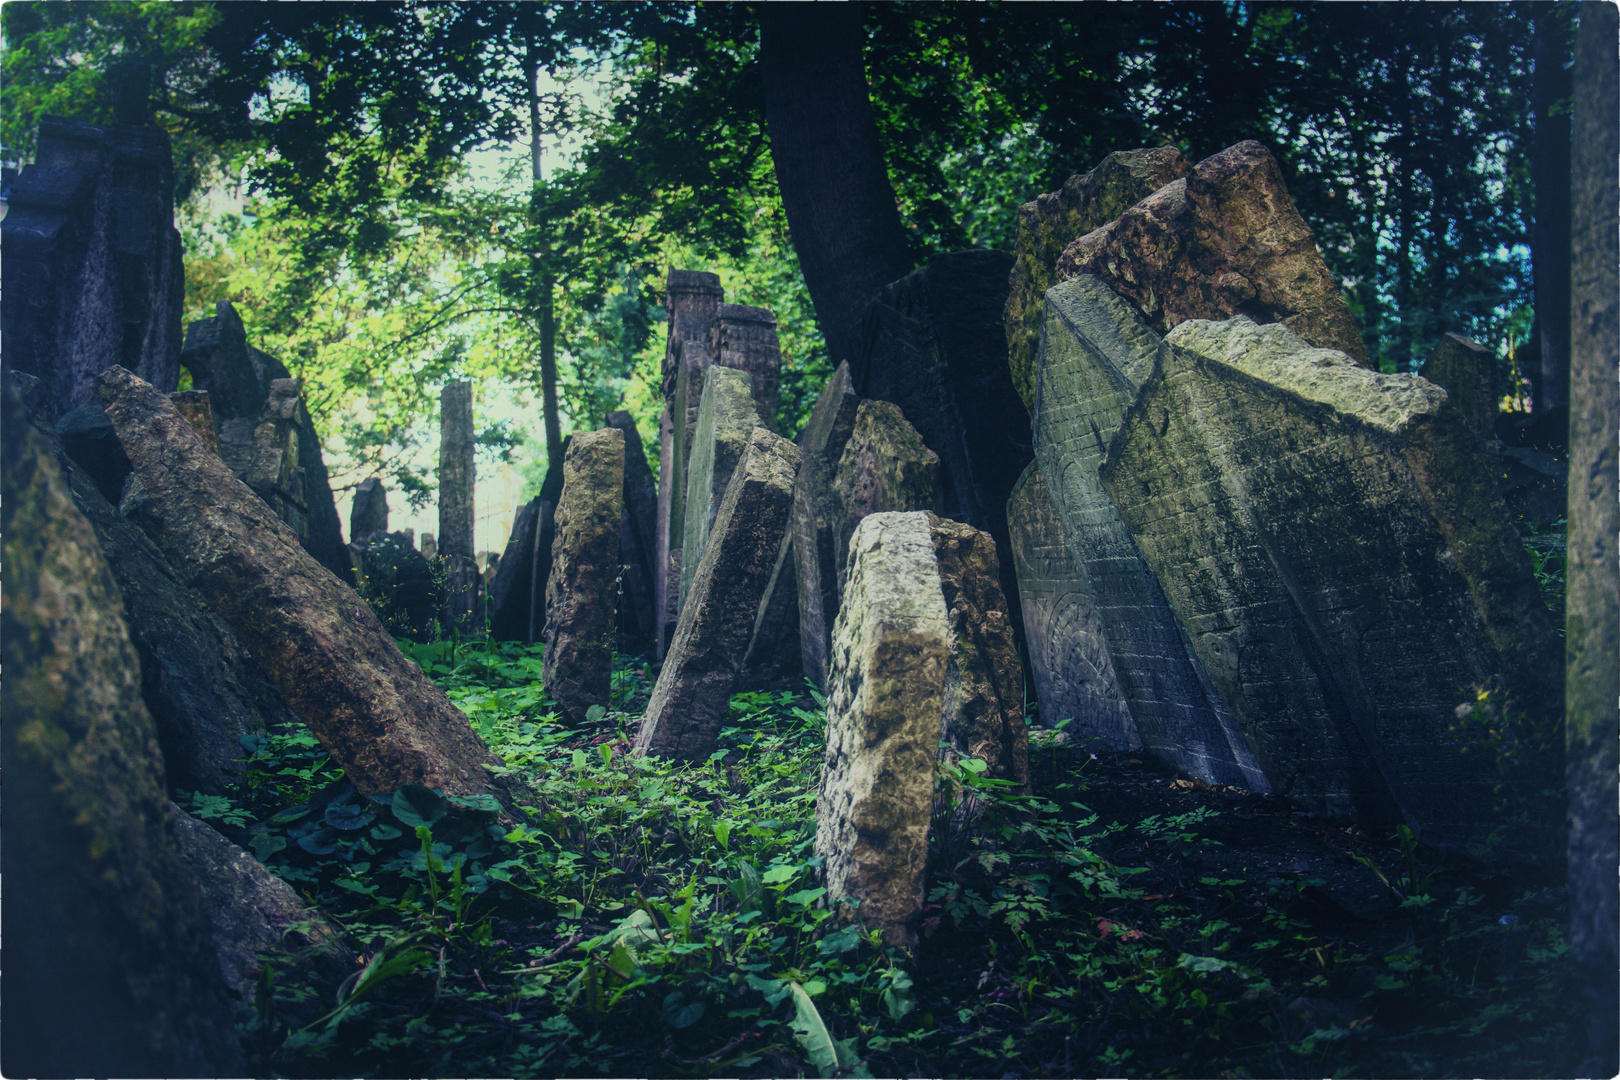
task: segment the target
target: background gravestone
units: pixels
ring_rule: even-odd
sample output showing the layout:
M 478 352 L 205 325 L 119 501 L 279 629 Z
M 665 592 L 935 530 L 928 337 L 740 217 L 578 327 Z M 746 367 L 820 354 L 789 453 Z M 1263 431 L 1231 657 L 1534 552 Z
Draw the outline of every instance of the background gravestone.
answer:
M 1137 750 L 1142 745 L 1108 651 L 1105 633 L 1084 580 L 1071 557 L 1063 529 L 1038 466 L 1032 462 L 1014 489 L 1008 504 L 1011 556 L 1015 565 L 1031 673 L 1041 726 L 1052 728 L 1067 719 L 1073 723 L 1067 730 L 1076 743 L 1088 750 Z
M 688 468 L 680 590 L 683 609 L 729 479 L 747 446 L 752 429 L 760 424 L 749 374 L 715 364 L 707 374 Z
M 939 458 L 927 446 L 896 405 L 880 401 L 862 401 L 857 409 L 856 420 L 833 480 L 839 503 L 834 531 L 840 598 L 847 578 L 849 541 L 860 522 L 871 513 L 931 510 L 939 504 Z
M 781 356 L 774 318 L 768 308 L 720 303 L 709 334 L 708 353 L 711 363 L 748 373 L 750 379 L 756 409 L 761 425 L 772 431 L 776 429 L 777 398 L 781 366 Z
M 1110 153 L 1091 171 L 1071 177 L 1058 192 L 1042 195 L 1019 208 L 1015 256 L 1004 313 L 1004 326 L 1012 381 L 1027 410 L 1034 407 L 1037 357 L 1046 289 L 1059 282 L 1055 266 L 1066 248 L 1076 239 L 1120 217 L 1124 212 L 1170 182 L 1186 175 L 1192 168 L 1174 145 Z
M 1495 420 L 1501 395 L 1497 390 L 1499 384 L 1497 359 L 1491 351 L 1475 341 L 1457 334 L 1448 333 L 1442 336 L 1419 372 L 1422 377 L 1446 390 L 1449 398 L 1473 430 L 1486 440 L 1495 441 Z
M 621 558 L 624 569 L 622 585 L 623 602 L 620 614 L 620 629 L 628 652 L 642 653 L 650 648 L 655 631 L 655 575 L 657 492 L 639 432 L 629 412 L 617 411 L 607 414 L 607 426 L 620 430 L 625 440 L 624 508 L 621 518 Z
M 388 529 L 388 508 L 386 490 L 382 480 L 377 477 L 369 477 L 359 484 L 353 497 L 349 533 L 351 542 L 359 542 L 362 538 L 378 532 L 386 533 Z
M 943 695 L 951 635 L 928 516 L 923 513 L 878 513 L 864 518 L 852 538 L 849 584 L 837 619 L 827 693 L 827 745 L 816 801 L 816 849 L 829 904 L 858 899 L 853 916 L 903 948 L 917 945 L 916 920 L 922 908 L 937 749 L 941 733 Z
M 1313 348 L 1287 328 L 1238 318 L 1219 323 L 1190 320 L 1168 335 L 1155 372 L 1115 438 L 1100 476 L 1188 632 L 1205 672 L 1235 712 L 1269 779 L 1292 798 L 1377 827 L 1404 822 L 1437 840 L 1482 839 L 1497 820 L 1495 755 L 1481 747 L 1469 754 L 1451 728 L 1470 687 L 1502 683 L 1538 722 L 1549 723 L 1558 688 L 1553 631 L 1524 552 L 1495 488 L 1483 442 L 1441 390 L 1416 376 L 1374 374 L 1336 351 Z
M 475 508 L 475 442 L 471 383 L 464 380 L 447 384 L 441 391 L 437 555 L 446 561 L 446 623 L 468 636 L 482 632 L 481 581 L 476 565 L 474 546 Z
M 506 548 L 499 561 L 488 589 L 489 635 L 492 640 L 525 641 L 527 637 L 534 559 L 534 546 L 540 520 L 542 499 L 537 497 L 517 508 Z
M 1110 659 L 1145 752 L 1190 777 L 1262 791 L 1271 789 L 1230 709 L 1209 684 L 1186 645 L 1175 615 L 1098 475 L 1107 448 L 1153 367 L 1160 340 L 1130 305 L 1097 279 L 1082 276 L 1048 290 L 1034 413 L 1036 455 L 1069 548 L 1071 560 L 1100 623 Z M 1058 647 L 1089 652 L 1094 647 L 1083 638 Z M 1079 632 L 1088 624 L 1079 619 L 1068 624 Z
M 619 526 L 622 512 L 625 456 L 623 433 L 610 427 L 595 431 L 574 433 L 564 458 L 562 492 L 555 514 L 555 533 L 546 593 L 543 680 L 547 691 L 573 723 L 583 722 L 591 705 L 609 706 L 614 641 L 616 584 L 620 567 Z
M 826 384 L 798 440 L 803 454 L 794 494 L 791 553 L 795 570 L 801 671 L 818 686 L 825 686 L 830 658 L 831 632 L 838 608 L 838 571 L 836 526 L 839 506 L 833 483 L 837 465 L 852 432 L 860 402 L 850 385 L 848 362 L 841 362 Z

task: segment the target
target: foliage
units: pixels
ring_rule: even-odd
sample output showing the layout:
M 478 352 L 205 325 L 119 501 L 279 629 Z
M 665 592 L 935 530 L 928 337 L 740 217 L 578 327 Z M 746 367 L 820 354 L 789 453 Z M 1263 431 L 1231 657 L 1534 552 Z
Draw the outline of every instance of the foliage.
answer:
M 1395 917 L 1348 935 L 1307 915 L 1321 878 L 1253 869 L 1165 885 L 1160 866 L 1220 851 L 1210 833 L 1221 819 L 1208 806 L 1112 818 L 1090 809 L 1087 776 L 1052 739 L 1035 739 L 1036 797 L 1012 795 L 971 758 L 942 766 L 919 955 L 908 958 L 829 907 L 816 875 L 814 801 L 826 719 L 816 696 L 783 691 L 738 693 L 717 754 L 685 766 L 626 752 L 652 673 L 639 665 L 616 669 L 614 703 L 577 729 L 561 722 L 539 682 L 541 649 L 508 644 L 402 643 L 534 793 L 516 822 L 496 823 L 497 806 L 414 788 L 370 800 L 356 796 L 305 732 L 250 740 L 246 789 L 231 808 L 198 799 L 193 806 L 240 840 L 339 924 L 360 962 L 342 987 L 298 985 L 271 971 L 248 1029 L 262 1055 L 255 1070 L 271 1075 L 983 1075 L 990 1069 L 1035 1074 L 1321 1075 L 1353 1073 L 1547 1075 L 1572 1025 L 1558 972 L 1563 947 L 1555 892 L 1531 881 L 1502 890 L 1406 835 L 1371 858 L 1403 901 Z

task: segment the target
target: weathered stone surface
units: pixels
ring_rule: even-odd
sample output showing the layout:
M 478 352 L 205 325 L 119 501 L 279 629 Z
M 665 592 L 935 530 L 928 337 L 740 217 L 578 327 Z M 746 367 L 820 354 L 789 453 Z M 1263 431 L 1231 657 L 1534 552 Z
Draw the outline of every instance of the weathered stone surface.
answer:
M 1187 174 L 1192 166 L 1173 145 L 1111 153 L 1089 172 L 1071 177 L 1058 192 L 1042 195 L 1019 208 L 1015 261 L 1005 305 L 1004 324 L 1011 376 L 1026 409 L 1034 409 L 1036 367 L 1045 291 L 1060 281 L 1055 266 L 1068 245 L 1080 237 L 1111 222 L 1163 186 Z
M 1175 769 L 1211 783 L 1230 783 L 1253 790 L 1270 789 L 1228 707 L 1204 677 L 1187 649 L 1177 620 L 1097 474 L 1106 450 L 1142 382 L 1152 371 L 1159 339 L 1128 304 L 1094 278 L 1082 277 L 1048 290 L 1034 420 L 1037 457 L 1075 566 L 1102 628 L 1107 649 L 1144 750 Z M 1060 646 L 1088 652 L 1089 642 Z
M 731 475 L 746 448 L 753 428 L 761 425 L 752 393 L 752 383 L 749 374 L 715 364 L 710 367 L 706 379 L 688 466 L 680 596 L 683 610 Z
M 298 381 L 290 379 L 272 380 L 265 406 L 251 432 L 251 442 L 227 448 L 227 459 L 239 477 L 287 523 L 307 548 L 310 535 L 309 507 L 306 498 L 306 474 L 300 463 L 303 407 Z
M 539 506 L 531 572 L 528 643 L 532 644 L 542 640 L 545 623 L 547 590 L 552 566 L 551 554 L 556 538 L 555 505 L 541 496 Z
M 797 441 L 804 455 L 795 486 L 791 551 L 796 573 L 801 668 L 804 676 L 825 687 L 830 660 L 831 634 L 838 606 L 838 572 L 836 524 L 839 506 L 833 483 L 837 465 L 852 432 L 860 400 L 851 388 L 848 364 L 842 361 L 828 381 Z
M 431 560 L 438 558 L 438 550 L 437 541 L 433 533 L 424 532 L 421 538 L 420 551 L 424 558 Z
M 192 375 L 194 388 L 207 392 L 217 436 L 217 450 L 239 477 L 245 476 L 246 463 L 252 456 L 257 431 L 270 405 L 272 384 L 291 377 L 286 367 L 270 355 L 248 345 L 241 321 L 230 302 L 217 302 L 215 317 L 189 323 L 180 360 Z M 309 530 L 302 541 L 314 558 L 351 586 L 355 581 L 318 435 L 307 409 L 300 402 L 296 411 L 298 457 L 296 464 L 302 471 L 302 497 Z
M 439 557 L 446 559 L 445 621 L 466 636 L 476 636 L 482 632 L 480 576 L 475 562 L 475 477 L 474 432 L 471 382 L 463 380 L 446 384 L 441 391 L 437 545 Z
M 616 584 L 620 568 L 619 525 L 622 512 L 625 456 L 623 433 L 611 427 L 596 431 L 574 433 L 564 458 L 562 494 L 555 513 L 555 533 L 546 595 L 543 678 L 546 689 L 570 719 L 581 723 L 591 705 L 609 705 L 615 621 Z
M 785 532 L 758 611 L 752 636 L 747 648 L 744 664 L 763 679 L 796 677 L 801 671 L 796 573 L 790 508 L 789 527 Z
M 678 614 L 678 583 L 675 588 L 675 597 L 671 595 L 669 568 L 670 558 L 670 524 L 675 482 L 674 430 L 670 406 L 666 404 L 659 421 L 660 455 L 654 560 L 654 615 L 655 623 L 654 658 L 662 660 Z
M 730 477 L 662 669 L 635 741 L 636 751 L 685 760 L 702 760 L 713 752 L 720 728 L 727 715 L 734 682 L 756 624 L 756 616 L 791 516 L 792 489 L 801 453 L 793 444 L 758 426 L 751 430 L 741 458 Z
M 750 377 L 755 406 L 762 426 L 774 431 L 776 427 L 777 398 L 781 367 L 781 356 L 774 318 L 768 308 L 721 303 L 710 331 L 708 353 L 713 364 L 746 372 Z
M 336 986 L 355 966 L 337 931 L 320 911 L 306 906 L 291 886 L 207 824 L 171 806 L 176 822 L 176 837 L 182 858 L 196 876 L 212 929 L 212 941 L 221 971 L 239 1012 L 251 1012 L 263 953 L 272 961 L 280 979 L 305 985 L 322 982 Z M 287 931 L 293 924 L 307 924 L 309 933 Z
M 1060 259 L 1055 272 L 1061 281 L 1086 273 L 1097 277 L 1139 308 L 1161 334 L 1188 319 L 1222 319 L 1241 313 L 1260 323 L 1281 322 L 1314 346 L 1341 350 L 1365 367 L 1371 363 L 1349 309 L 1315 246 L 1313 234 L 1298 215 L 1274 158 L 1261 143 L 1246 140 L 1198 163 L 1186 177 L 1166 185 L 1123 214 L 1119 219 L 1072 242 Z
M 74 503 L 93 528 L 123 601 L 130 637 L 140 659 L 141 695 L 156 725 L 169 787 L 223 795 L 233 792 L 242 772 L 240 737 L 264 733 L 267 728 L 302 725 L 207 600 L 185 582 L 148 536 L 104 499 L 83 472 L 75 468 L 67 474 Z
M 1106 636 L 1084 579 L 1070 554 L 1064 532 L 1038 464 L 1031 463 L 1014 489 L 1008 504 L 1011 553 L 1021 594 L 1025 636 L 1041 725 L 1050 728 L 1068 719 L 1073 722 L 1066 730 L 1075 743 L 1088 750 L 1137 750 L 1142 745 L 1109 653 Z
M 854 426 L 840 459 L 833 481 L 839 504 L 834 528 L 839 597 L 843 595 L 849 556 L 849 541 L 860 521 L 871 513 L 931 510 L 940 502 L 939 457 L 928 447 L 895 404 L 879 401 L 861 401 Z
M 1620 483 L 1620 392 L 1615 376 L 1620 343 L 1620 234 L 1617 206 L 1620 202 L 1620 67 L 1613 45 L 1620 32 L 1618 13 L 1610 5 L 1582 4 L 1576 39 L 1572 155 L 1572 295 L 1569 444 L 1570 476 L 1566 618 L 1566 782 L 1569 795 L 1569 848 L 1570 960 L 1591 1016 L 1586 1053 L 1577 1069 L 1587 1075 L 1614 1074 L 1620 1063 L 1616 969 L 1620 962 L 1620 901 L 1611 869 L 1620 861 L 1620 817 L 1614 796 L 1620 741 L 1615 704 L 1620 694 L 1620 576 L 1616 545 L 1620 516 L 1615 493 Z
M 643 653 L 650 649 L 655 631 L 655 572 L 657 493 L 653 476 L 638 429 L 629 412 L 617 411 L 607 415 L 607 425 L 622 432 L 625 440 L 625 473 L 623 511 L 620 525 L 623 604 L 620 613 L 620 630 L 626 652 Z
M 942 738 L 957 756 L 984 760 L 988 777 L 1014 782 L 1027 795 L 1030 791 L 1027 734 L 1024 713 L 1023 673 L 1006 600 L 1001 589 L 996 543 L 988 532 L 929 513 L 928 518 L 951 638 L 942 699 Z
M 195 879 L 179 855 L 155 727 L 140 698 L 139 664 L 125 627 L 118 591 L 90 526 L 74 506 L 50 448 L 24 417 L 8 386 L 0 394 L 0 534 L 3 538 L 5 576 L 0 639 L 5 675 L 0 685 L 0 756 L 5 760 L 4 926 L 6 945 L 5 1037 L 0 1066 L 10 1076 L 200 1076 L 243 1075 L 227 992 L 212 950 L 207 915 Z
M 116 505 L 121 499 L 125 482 L 131 471 L 131 466 L 116 435 L 99 404 L 90 404 L 62 415 L 56 422 L 55 432 L 65 452 L 88 477 L 107 501 Z
M 667 274 L 665 307 L 667 315 L 666 351 L 662 369 L 662 388 L 666 401 L 673 395 L 678 371 L 680 345 L 689 339 L 706 341 L 723 296 L 719 275 L 708 272 L 671 269 Z
M 940 461 L 941 515 L 988 532 L 1002 552 L 1008 551 L 1007 501 L 1014 484 L 1033 457 L 1029 416 L 1003 359 L 1007 351 L 1003 314 L 1013 256 L 1005 251 L 973 250 L 940 255 L 887 288 L 865 309 L 860 360 L 851 367 L 855 390 L 864 398 L 896 403 Z M 1003 560 L 1002 590 L 1011 611 L 1016 637 L 1023 635 L 1011 558 Z
M 934 774 L 951 637 L 928 516 L 923 513 L 876 513 L 863 519 L 853 537 L 849 585 L 836 624 L 827 698 L 827 746 L 816 803 L 817 827 L 816 848 L 830 905 L 849 898 L 860 901 L 854 916 L 870 927 L 880 928 L 892 943 L 910 948 L 917 943 L 915 921 L 922 907 L 928 848 L 927 837 L 934 796 Z
M 211 451 L 217 454 L 219 450 L 217 431 L 214 423 L 210 396 L 206 390 L 194 390 L 174 392 L 168 395 L 178 410 L 198 433 Z
M 1471 428 L 1487 440 L 1493 440 L 1500 395 L 1496 392 L 1498 363 L 1494 354 L 1482 344 L 1460 335 L 1449 333 L 1441 338 L 1419 372 L 1421 376 L 1445 390 Z
M 386 489 L 381 478 L 373 476 L 363 480 L 356 489 L 352 503 L 349 534 L 351 543 L 357 543 L 374 533 L 386 533 L 388 529 L 388 507 Z
M 40 378 L 47 385 L 51 420 L 93 402 L 93 376 L 114 363 L 126 366 L 166 392 L 177 388 L 184 284 L 181 241 L 173 225 L 172 162 L 168 134 L 158 127 L 117 124 L 104 128 L 49 115 L 40 122 L 35 160 L 12 183 L 5 222 L 1 226 L 10 286 L 0 298 L 0 330 L 6 341 L 7 365 Z
M 443 605 L 442 589 L 435 579 L 429 557 L 415 548 L 411 535 L 408 531 L 374 534 L 352 546 L 359 571 L 360 587 L 376 615 L 390 634 L 421 642 L 432 641 L 438 636 Z M 424 534 L 424 539 L 431 543 L 431 534 Z
M 214 455 L 169 401 L 127 371 L 114 367 L 97 378 L 97 391 L 143 485 L 160 549 L 224 618 L 264 672 L 363 793 L 384 795 L 412 782 L 459 794 L 490 793 L 510 805 L 509 781 L 491 777 L 484 767 L 500 765 L 446 696 L 403 656 L 367 604 L 304 551 L 289 528 Z
M 1211 681 L 1232 707 L 1272 784 L 1301 801 L 1378 826 L 1404 821 L 1439 840 L 1489 833 L 1495 764 L 1489 752 L 1466 753 L 1449 730 L 1462 688 L 1504 679 L 1519 702 L 1542 718 L 1559 691 L 1551 623 L 1491 477 L 1482 442 L 1438 387 L 1414 376 L 1371 373 L 1336 351 L 1313 348 L 1287 328 L 1238 318 L 1221 323 L 1192 320 L 1173 331 L 1111 447 L 1100 477 L 1177 612 Z
M 505 550 L 500 559 L 488 589 L 489 636 L 492 640 L 527 641 L 534 563 L 534 547 L 541 514 L 541 499 L 536 498 L 518 507 Z

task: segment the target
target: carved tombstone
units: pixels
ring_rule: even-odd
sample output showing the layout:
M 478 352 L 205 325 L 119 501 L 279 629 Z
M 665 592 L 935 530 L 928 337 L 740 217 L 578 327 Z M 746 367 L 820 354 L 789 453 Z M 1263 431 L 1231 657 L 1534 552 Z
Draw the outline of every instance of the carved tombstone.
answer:
M 836 514 L 834 555 L 838 566 L 839 596 L 843 594 L 848 565 L 849 541 L 860 522 L 871 513 L 931 510 L 939 504 L 939 458 L 926 445 L 897 406 L 883 401 L 861 401 L 855 423 L 833 480 L 839 504 Z
M 1426 379 L 1444 389 L 1471 428 L 1487 440 L 1495 439 L 1495 419 L 1499 411 L 1497 387 L 1498 360 L 1491 351 L 1477 342 L 1457 334 L 1448 333 L 1437 342 L 1434 351 L 1418 372 Z
M 541 500 L 537 497 L 516 509 L 512 527 L 505 550 L 499 560 L 488 589 L 489 635 L 492 640 L 525 641 L 527 637 L 534 559 L 534 547 L 541 514 Z

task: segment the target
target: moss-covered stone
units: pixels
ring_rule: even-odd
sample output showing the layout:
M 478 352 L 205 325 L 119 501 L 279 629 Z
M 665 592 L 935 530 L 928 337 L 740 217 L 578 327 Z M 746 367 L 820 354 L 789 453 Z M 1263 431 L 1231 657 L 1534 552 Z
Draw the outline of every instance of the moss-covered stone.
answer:
M 940 502 L 939 459 L 896 405 L 881 401 L 862 401 L 857 411 L 855 424 L 840 458 L 833 482 L 838 501 L 834 530 L 840 597 L 847 574 L 850 539 L 861 521 L 872 513 L 935 510 Z
M 798 440 L 803 456 L 794 490 L 792 555 L 796 575 L 801 673 L 819 686 L 825 686 L 830 657 L 831 633 L 838 607 L 837 523 L 839 504 L 833 482 L 837 465 L 853 430 L 860 400 L 852 389 L 848 362 L 841 362 L 826 384 Z
M 762 426 L 753 394 L 750 374 L 713 363 L 706 374 L 687 471 L 680 593 L 683 610 L 731 475 L 745 451 L 753 427 Z
M 1015 261 L 1004 312 L 1004 325 L 1013 383 L 1027 410 L 1034 407 L 1037 356 L 1045 291 L 1061 280 L 1055 268 L 1065 249 L 1078 238 L 1114 220 L 1155 191 L 1190 171 L 1191 166 L 1174 146 L 1166 146 L 1111 153 L 1091 171 L 1071 177 L 1058 192 L 1042 195 L 1019 208 Z

